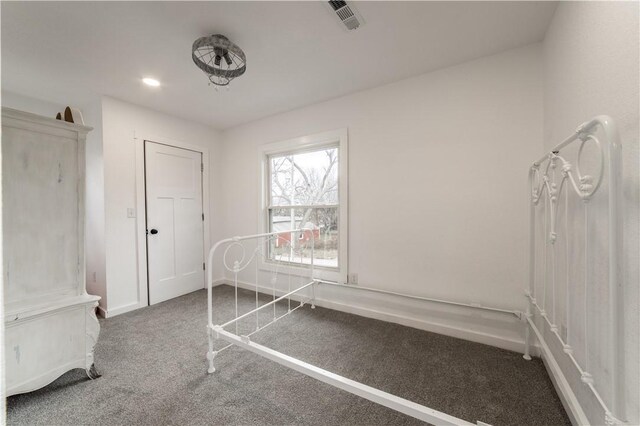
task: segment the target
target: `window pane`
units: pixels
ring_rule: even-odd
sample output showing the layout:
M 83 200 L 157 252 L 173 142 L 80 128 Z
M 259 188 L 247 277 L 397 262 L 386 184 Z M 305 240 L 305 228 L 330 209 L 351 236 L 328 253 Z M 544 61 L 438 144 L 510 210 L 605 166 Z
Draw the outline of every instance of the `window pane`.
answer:
M 338 150 L 336 146 L 315 151 L 293 154 L 271 156 L 269 161 L 270 169 L 270 193 L 272 206 L 297 205 L 338 204 Z
M 270 211 L 270 232 L 280 232 L 295 229 L 308 228 L 309 230 L 297 235 L 285 234 L 273 239 L 270 246 L 270 259 L 295 263 L 310 263 L 313 246 L 314 264 L 318 266 L 334 268 L 338 268 L 338 207 L 330 208 L 275 208 Z
M 338 261 L 338 208 L 319 208 L 315 210 L 315 215 L 313 224 L 315 229 L 317 229 L 317 233 L 315 237 L 315 265 L 331 267 L 337 268 L 339 266 Z

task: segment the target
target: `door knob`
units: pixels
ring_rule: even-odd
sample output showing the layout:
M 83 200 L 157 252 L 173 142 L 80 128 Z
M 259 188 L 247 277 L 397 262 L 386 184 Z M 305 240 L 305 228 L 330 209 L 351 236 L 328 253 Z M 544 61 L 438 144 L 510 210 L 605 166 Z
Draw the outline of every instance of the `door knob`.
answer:
M 152 235 L 158 234 L 158 230 L 156 229 L 151 229 L 150 232 Z

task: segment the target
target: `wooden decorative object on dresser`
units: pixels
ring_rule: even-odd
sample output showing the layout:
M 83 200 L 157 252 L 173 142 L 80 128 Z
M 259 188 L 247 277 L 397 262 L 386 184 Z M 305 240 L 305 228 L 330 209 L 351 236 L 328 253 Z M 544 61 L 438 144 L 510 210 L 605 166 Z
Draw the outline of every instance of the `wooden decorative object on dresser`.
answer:
M 77 368 L 85 369 L 90 379 L 99 377 L 94 365 L 93 354 L 101 327 L 94 313 L 100 297 L 87 294 L 85 282 L 84 198 L 85 194 L 85 137 L 92 128 L 2 107 L 2 181 L 3 217 L 5 356 L 6 387 L 7 395 L 29 392 L 45 386 L 69 370 Z

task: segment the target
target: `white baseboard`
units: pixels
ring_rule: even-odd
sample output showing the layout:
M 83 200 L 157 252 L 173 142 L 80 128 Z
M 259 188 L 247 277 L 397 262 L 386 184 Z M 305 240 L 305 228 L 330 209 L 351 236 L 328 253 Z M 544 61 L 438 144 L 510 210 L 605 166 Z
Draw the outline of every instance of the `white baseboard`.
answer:
M 228 284 L 228 281 L 224 278 L 213 279 L 212 286 L 215 287 L 221 285 Z M 205 288 L 206 290 L 206 285 Z
M 137 302 L 130 304 L 126 305 L 117 308 L 105 310 L 100 306 L 98 306 L 98 310 L 101 316 L 105 318 L 109 318 L 135 310 L 147 306 L 146 304 L 142 304 Z
M 384 312 L 370 308 L 358 307 L 322 299 L 316 299 L 316 305 L 323 307 L 374 319 L 380 320 L 448 336 L 493 346 L 517 352 L 524 353 L 524 341 L 515 340 L 492 334 L 466 330 L 461 328 L 431 321 L 426 321 L 396 313 Z
M 107 318 L 107 313 L 105 309 L 101 306 L 100 305 L 97 307 L 97 311 L 98 315 L 102 317 L 103 318 Z
M 551 350 L 544 340 L 541 332 L 536 328 L 532 328 L 535 335 L 544 365 L 558 395 L 573 425 L 588 425 L 590 423 L 578 399 L 572 389 L 560 366 L 554 357 Z
M 141 308 L 148 306 L 146 303 L 140 302 L 135 302 L 123 306 L 112 309 L 105 309 L 101 306 L 97 306 L 98 314 L 104 318 L 109 318 L 135 310 Z M 226 279 L 222 278 L 218 278 L 213 281 L 213 287 L 227 283 L 226 282 Z M 202 287 L 206 290 L 206 285 Z
M 516 337 L 510 336 L 508 330 L 503 330 L 503 335 L 499 335 L 501 330 L 491 333 L 473 330 L 473 323 L 479 318 L 469 316 L 469 329 L 435 321 L 427 320 L 414 316 L 410 316 L 405 314 L 401 304 L 407 302 L 401 298 L 387 295 L 379 295 L 379 299 L 392 301 L 395 303 L 385 303 L 384 306 L 400 306 L 400 308 L 383 310 L 375 307 L 363 305 L 358 306 L 320 297 L 315 298 L 315 302 L 317 306 L 393 323 L 475 342 L 489 345 L 517 352 L 524 353 L 524 340 L 523 336 Z M 255 290 L 255 285 L 251 283 L 238 281 L 238 287 L 249 290 Z M 264 286 L 258 286 L 258 291 L 267 294 L 271 294 L 272 289 Z M 214 282 L 214 286 L 225 284 L 233 285 L 229 280 L 219 279 Z M 523 332 L 525 324 L 514 316 L 511 324 L 521 323 Z M 339 287 L 337 291 L 354 291 L 347 287 L 343 289 Z M 532 348 L 534 356 L 538 354 L 537 348 Z M 428 312 L 428 303 L 425 303 L 425 312 Z M 295 295 L 292 300 L 300 300 Z M 278 295 L 284 294 L 279 290 Z

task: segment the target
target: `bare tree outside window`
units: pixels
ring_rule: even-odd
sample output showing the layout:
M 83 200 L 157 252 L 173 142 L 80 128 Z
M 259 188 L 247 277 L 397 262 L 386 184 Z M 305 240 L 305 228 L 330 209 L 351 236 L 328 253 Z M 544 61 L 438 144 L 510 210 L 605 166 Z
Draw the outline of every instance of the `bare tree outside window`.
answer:
M 298 263 L 309 263 L 311 258 L 311 232 L 314 238 L 314 263 L 318 266 L 338 268 L 338 199 L 338 147 L 332 146 L 310 151 L 273 155 L 269 157 L 269 185 L 270 202 L 268 207 L 270 232 L 286 231 L 293 229 L 306 228 L 310 230 L 295 237 L 291 244 L 282 244 L 276 239 L 270 248 L 270 258 Z M 289 239 L 291 234 L 284 234 L 281 238 Z

